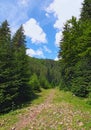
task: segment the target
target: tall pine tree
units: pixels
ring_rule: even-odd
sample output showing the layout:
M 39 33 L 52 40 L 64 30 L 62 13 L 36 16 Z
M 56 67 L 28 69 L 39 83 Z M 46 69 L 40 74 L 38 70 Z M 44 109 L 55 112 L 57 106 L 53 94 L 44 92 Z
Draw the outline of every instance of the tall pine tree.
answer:
M 82 21 L 91 20 L 91 0 L 84 0 L 81 12 L 81 16 L 80 14 L 81 18 Z
M 75 95 L 83 97 L 89 96 L 88 95 L 91 91 L 91 83 L 90 78 L 91 80 L 91 0 L 84 0 L 82 9 L 81 14 L 81 16 L 80 20 L 76 21 L 76 20 L 73 16 L 71 20 L 68 20 L 64 28 L 63 34 L 63 38 L 61 42 L 60 43 L 60 49 L 59 56 L 63 57 L 62 58 L 61 62 L 62 70 L 61 68 L 62 81 L 61 86 L 65 86 L 67 89 L 72 91 Z M 69 89 L 70 88 L 72 89 Z
M 6 111 L 10 110 L 12 106 L 12 102 L 15 95 L 12 85 L 13 84 L 12 75 L 12 58 L 11 43 L 11 34 L 9 26 L 7 20 L 3 22 L 0 28 L 0 112 L 5 111 Z
M 27 99 L 29 96 L 29 86 L 28 88 L 29 75 L 28 62 L 28 58 L 26 54 L 25 38 L 23 27 L 21 26 L 17 31 L 13 37 L 12 41 L 14 56 L 14 65 L 15 71 L 14 69 L 15 73 L 15 76 L 14 81 L 15 79 L 15 84 L 18 89 L 17 93 L 18 95 L 16 99 L 16 102 L 20 102 L 19 103 L 25 100 L 27 100 Z

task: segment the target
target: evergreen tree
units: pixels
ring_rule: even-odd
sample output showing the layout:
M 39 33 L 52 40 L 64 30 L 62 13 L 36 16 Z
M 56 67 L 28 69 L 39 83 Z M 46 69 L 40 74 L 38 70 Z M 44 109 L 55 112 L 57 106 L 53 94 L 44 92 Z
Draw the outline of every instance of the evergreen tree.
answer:
M 45 60 L 43 59 L 30 58 L 30 64 L 29 65 L 31 73 L 31 76 L 35 73 L 37 76 L 41 86 L 42 87 L 48 89 L 46 88 L 54 87 L 58 85 L 59 85 L 60 81 L 60 74 L 61 76 L 60 71 L 60 63 L 57 61 L 46 59 Z
M 82 21 L 91 20 L 91 0 L 84 0 L 81 12 L 81 19 Z
M 77 21 L 75 17 L 72 17 L 72 19 L 67 21 L 67 23 L 65 25 L 63 33 L 63 38 L 60 42 L 60 48 L 59 57 L 62 57 L 61 64 L 62 64 L 61 68 L 62 66 L 61 71 L 61 82 L 63 82 L 62 84 L 64 85 L 65 89 L 71 90 L 71 83 L 74 76 L 74 71 L 75 67 L 74 69 L 75 63 L 76 63 L 78 59 L 77 50 L 78 42 L 77 40 L 78 38 L 81 34 L 80 28 L 79 23 L 80 25 L 79 21 Z
M 33 91 L 40 92 L 40 85 L 37 75 L 34 73 L 31 77 L 29 83 L 29 84 L 32 88 Z
M 11 43 L 11 34 L 9 26 L 7 21 L 4 21 L 1 26 L 0 29 L 0 112 L 2 112 L 10 110 L 12 106 L 12 101 L 15 95 L 14 91 L 15 91 L 13 87 L 12 86 L 13 82 L 12 77 L 12 58 Z
M 0 29 L 0 112 L 4 112 L 8 111 L 12 109 L 12 105 L 17 105 L 15 104 L 21 103 L 26 100 L 29 99 L 30 95 L 30 89 L 28 85 L 29 79 L 28 59 L 28 57 L 26 54 L 25 39 L 24 32 L 22 26 L 21 26 L 15 34 L 12 40 L 11 39 L 11 34 L 9 26 L 7 21 L 5 21 L 1 24 Z
M 15 70 L 14 68 L 15 74 L 14 80 L 15 82 L 15 86 L 18 88 L 17 93 L 17 97 L 15 102 L 19 102 L 19 103 L 28 99 L 29 97 L 29 93 L 30 95 L 29 90 L 28 82 L 29 80 L 29 75 L 28 62 L 28 58 L 26 54 L 25 38 L 24 31 L 23 32 L 23 27 L 21 26 L 17 31 L 13 37 L 12 41 L 14 56 L 14 66 Z
M 60 43 L 60 49 L 59 56 L 63 57 L 62 58 L 61 63 L 61 88 L 63 88 L 63 87 L 68 90 L 71 90 L 75 95 L 83 97 L 87 97 L 90 92 L 91 92 L 91 83 L 90 78 L 91 80 L 91 19 L 90 19 L 91 17 L 90 12 L 91 14 L 91 10 L 89 10 L 89 6 L 91 9 L 91 3 L 89 0 L 85 0 L 83 6 L 81 14 L 81 19 L 77 21 L 76 18 L 72 17 L 72 19 L 67 21 L 64 28 L 63 33 L 63 37 Z

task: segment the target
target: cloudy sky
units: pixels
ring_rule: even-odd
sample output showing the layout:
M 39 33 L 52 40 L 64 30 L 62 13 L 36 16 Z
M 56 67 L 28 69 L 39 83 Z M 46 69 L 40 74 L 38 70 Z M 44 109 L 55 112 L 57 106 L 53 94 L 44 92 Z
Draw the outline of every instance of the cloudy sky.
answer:
M 59 41 L 61 38 L 63 26 L 65 22 L 73 16 L 79 17 L 83 0 L 0 0 L 0 23 L 1 23 L 6 19 L 7 19 L 9 23 L 11 28 L 12 34 L 19 28 L 21 24 L 23 25 L 26 37 L 26 45 L 28 49 L 27 50 L 27 54 L 33 57 L 41 58 L 56 59 L 57 59 L 58 52 L 59 48 Z

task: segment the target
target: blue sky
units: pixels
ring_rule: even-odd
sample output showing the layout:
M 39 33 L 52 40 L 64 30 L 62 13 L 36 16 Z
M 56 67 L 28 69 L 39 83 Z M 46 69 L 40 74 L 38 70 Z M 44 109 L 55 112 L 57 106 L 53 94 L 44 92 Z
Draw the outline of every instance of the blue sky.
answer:
M 40 58 L 44 58 L 53 59 L 57 60 L 58 58 L 57 57 L 59 49 L 59 42 L 62 36 L 62 32 L 64 23 L 73 16 L 79 18 L 80 13 L 82 5 L 83 0 L 41 0 L 0 0 L 0 23 L 7 19 L 9 23 L 11 28 L 12 34 L 14 34 L 16 30 L 20 27 L 21 23 L 23 25 L 26 37 L 26 45 L 28 49 L 27 48 L 26 53 L 30 56 Z

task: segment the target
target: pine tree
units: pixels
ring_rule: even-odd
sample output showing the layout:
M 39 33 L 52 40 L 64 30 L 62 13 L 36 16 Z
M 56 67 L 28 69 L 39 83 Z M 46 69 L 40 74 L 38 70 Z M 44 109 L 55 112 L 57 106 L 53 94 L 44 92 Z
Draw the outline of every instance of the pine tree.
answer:
M 64 28 L 63 34 L 63 38 L 60 42 L 60 49 L 59 56 L 62 57 L 61 63 L 62 65 L 61 73 L 62 77 L 61 80 L 62 78 L 62 84 L 64 85 L 65 89 L 71 90 L 71 82 L 74 76 L 74 69 L 75 63 L 76 63 L 78 59 L 77 52 L 78 41 L 77 40 L 78 38 L 81 34 L 80 28 L 79 23 L 80 25 L 79 21 L 77 21 L 75 17 L 72 17 L 72 19 L 68 20 L 65 25 Z
M 83 8 L 81 15 L 81 19 L 77 21 L 73 16 L 72 19 L 67 21 L 67 22 L 65 25 L 63 32 L 63 38 L 61 42 L 60 43 L 60 49 L 59 56 L 63 57 L 62 58 L 61 63 L 61 86 L 65 87 L 67 90 L 71 90 L 75 95 L 83 97 L 87 97 L 88 95 L 91 91 L 91 80 L 90 82 L 91 76 L 91 21 L 90 16 L 91 10 L 87 9 L 87 5 L 89 5 L 91 7 L 90 5 L 91 1 L 89 4 L 85 3 L 88 1 L 85 1 L 84 2 L 86 5 L 83 4 Z M 87 15 L 88 14 L 90 15 Z
M 0 28 L 0 112 L 2 112 L 10 110 L 12 106 L 12 101 L 14 97 L 15 93 L 14 95 L 14 91 L 12 87 L 12 82 L 13 84 L 12 77 L 12 58 L 11 43 L 11 34 L 9 26 L 7 20 L 3 22 Z
M 34 73 L 31 77 L 29 83 L 30 87 L 31 86 L 33 91 L 40 92 L 40 85 L 39 80 L 36 74 Z
M 20 102 L 19 103 L 24 101 L 25 99 L 26 101 L 29 96 L 29 89 L 28 85 L 29 77 L 28 60 L 26 53 L 25 39 L 24 30 L 23 32 L 23 27 L 21 26 L 17 31 L 13 37 L 12 42 L 13 46 L 14 58 L 14 64 L 15 72 L 15 76 L 14 81 L 15 79 L 15 85 L 16 85 L 18 89 L 17 94 L 18 95 L 16 99 L 16 102 Z
M 81 19 L 82 21 L 91 20 L 91 0 L 84 0 L 81 12 Z

